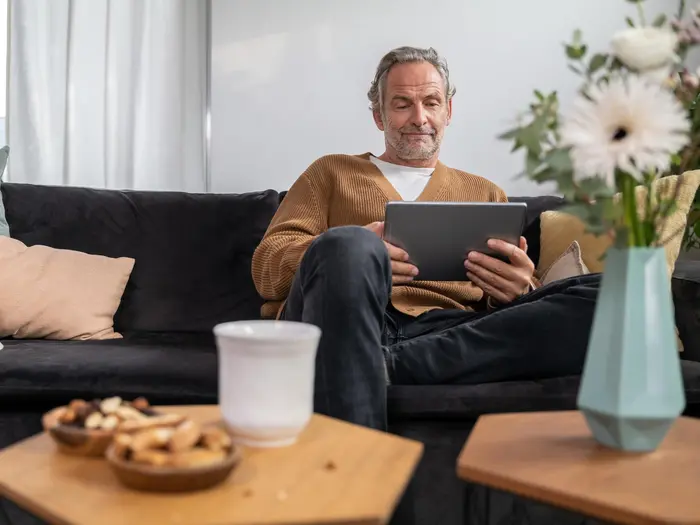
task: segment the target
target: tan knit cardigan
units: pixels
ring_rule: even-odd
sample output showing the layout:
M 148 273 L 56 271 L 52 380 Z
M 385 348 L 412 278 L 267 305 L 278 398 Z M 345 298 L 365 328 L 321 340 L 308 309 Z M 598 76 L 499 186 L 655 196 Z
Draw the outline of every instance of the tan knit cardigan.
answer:
M 252 272 L 255 285 L 259 293 L 266 302 L 262 311 L 263 317 L 276 317 L 289 292 L 292 281 L 306 249 L 314 239 L 332 227 L 351 225 L 363 226 L 384 219 L 385 206 L 388 201 L 402 200 L 393 186 L 370 160 L 370 152 L 360 155 L 327 155 L 314 162 L 295 182 L 282 202 L 252 260 Z M 469 282 L 443 282 L 417 281 L 411 284 L 392 287 L 391 302 L 399 310 L 410 315 L 417 315 L 430 309 L 441 308 L 469 309 L 484 298 L 482 290 Z M 487 179 L 457 170 L 438 163 L 429 181 L 417 201 L 430 201 L 506 202 L 507 198 L 503 190 Z

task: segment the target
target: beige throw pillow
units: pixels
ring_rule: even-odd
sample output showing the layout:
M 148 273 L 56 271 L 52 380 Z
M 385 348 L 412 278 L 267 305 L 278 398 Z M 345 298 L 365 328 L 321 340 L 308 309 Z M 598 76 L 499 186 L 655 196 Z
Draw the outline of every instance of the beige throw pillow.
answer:
M 113 319 L 134 265 L 134 258 L 112 258 L 69 250 L 56 249 L 40 245 L 28 247 L 18 240 L 0 236 L 0 337 L 57 339 L 56 340 L 112 339 L 122 337 L 113 330 Z
M 554 281 L 571 277 L 585 275 L 590 273 L 586 265 L 583 261 L 580 246 L 577 241 L 573 241 L 571 244 L 539 277 L 542 285 L 546 285 Z

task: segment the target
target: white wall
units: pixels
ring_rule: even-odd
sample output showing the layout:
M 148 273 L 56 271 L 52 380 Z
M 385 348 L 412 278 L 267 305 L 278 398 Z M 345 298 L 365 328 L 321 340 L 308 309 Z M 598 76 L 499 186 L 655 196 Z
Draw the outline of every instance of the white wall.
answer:
M 441 159 L 449 165 L 488 177 L 502 186 L 509 195 L 533 195 L 552 191 L 525 180 L 512 178 L 523 168 L 519 158 L 509 154 L 509 144 L 495 138 L 530 101 L 532 89 L 558 89 L 566 103 L 579 85 L 578 78 L 567 69 L 561 42 L 570 40 L 573 30 L 579 27 L 594 50 L 605 50 L 613 32 L 624 27 L 624 16 L 636 14 L 634 6 L 624 0 L 440 0 L 256 0 L 212 0 L 212 109 L 211 134 L 212 191 L 250 191 L 268 188 L 286 189 L 315 158 L 328 153 L 383 152 L 383 135 L 374 127 L 365 95 L 380 57 L 399 45 L 432 46 L 447 58 L 457 88 L 453 121 L 446 133 Z M 677 0 L 649 0 L 644 3 L 648 15 L 676 10 Z
M 8 39 L 7 0 L 0 0 L 0 148 L 6 144 L 5 116 L 6 118 L 6 90 L 7 82 L 6 73 L 7 45 Z

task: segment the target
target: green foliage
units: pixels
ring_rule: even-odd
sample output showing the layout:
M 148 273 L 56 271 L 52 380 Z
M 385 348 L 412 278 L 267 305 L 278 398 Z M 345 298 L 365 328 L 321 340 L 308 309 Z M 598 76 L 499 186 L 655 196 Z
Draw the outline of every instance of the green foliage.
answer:
M 656 17 L 652 23 L 653 27 L 662 27 L 666 24 L 667 20 L 667 18 L 665 14 L 661 14 Z
M 599 177 L 582 178 L 575 175 L 569 150 L 559 143 L 559 104 L 556 92 L 548 93 L 534 90 L 534 99 L 520 119 L 518 126 L 502 134 L 499 139 L 513 142 L 512 151 L 522 152 L 525 165 L 524 176 L 539 183 L 554 183 L 568 203 L 564 210 L 580 218 L 589 232 L 602 235 L 613 233 L 618 246 L 650 246 L 665 242 L 657 237 L 664 222 L 677 208 L 675 196 L 659 199 L 653 198 L 652 185 L 658 177 L 700 168 L 700 89 L 697 85 L 688 92 L 677 91 L 677 96 L 687 109 L 692 125 L 692 143 L 671 158 L 672 171 L 664 174 L 654 173 L 635 175 L 618 171 L 613 182 Z M 576 28 L 570 41 L 562 44 L 567 67 L 583 79 L 580 91 L 583 95 L 591 85 L 605 83 L 615 74 L 633 72 L 613 54 L 598 52 L 590 53 L 581 31 Z M 700 246 L 700 191 L 688 218 L 688 226 L 685 233 L 685 247 Z M 647 26 L 664 27 L 669 24 L 666 14 L 655 15 L 651 24 L 647 24 L 642 4 L 645 0 L 626 0 L 637 7 L 638 22 L 627 16 L 626 23 L 631 28 Z M 638 203 L 636 192 L 638 185 L 646 188 L 646 199 Z M 681 19 L 685 11 L 685 1 L 681 0 L 677 17 Z M 681 44 L 678 55 L 684 59 L 688 49 Z M 679 85 L 683 83 L 683 77 L 679 74 Z
M 605 66 L 609 58 L 607 54 L 600 54 L 600 53 L 593 56 L 589 64 L 588 69 L 588 74 L 591 75 L 595 73 Z

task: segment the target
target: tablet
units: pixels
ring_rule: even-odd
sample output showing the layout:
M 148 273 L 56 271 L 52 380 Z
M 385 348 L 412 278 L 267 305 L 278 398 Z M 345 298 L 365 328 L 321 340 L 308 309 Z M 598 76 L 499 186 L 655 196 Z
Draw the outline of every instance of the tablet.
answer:
M 525 225 L 527 207 L 526 203 L 460 202 L 435 202 L 393 201 L 386 204 L 384 240 L 403 249 L 408 253 L 410 260 L 420 271 L 415 280 L 444 281 L 468 281 L 464 261 L 469 251 L 478 251 L 508 262 L 507 258 L 494 253 L 487 245 L 488 239 L 495 238 L 504 240 L 517 246 Z

